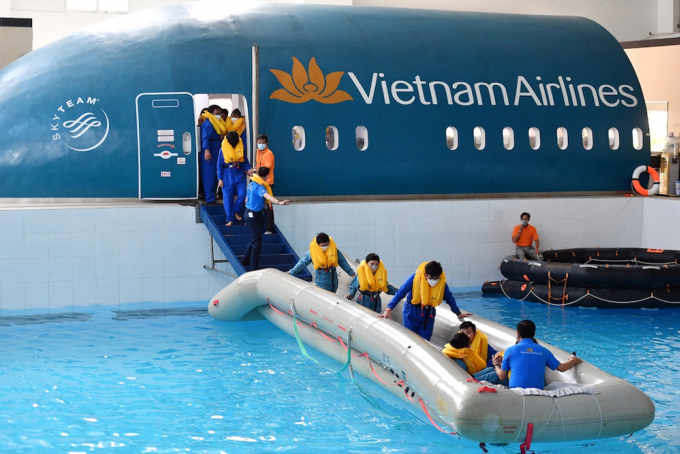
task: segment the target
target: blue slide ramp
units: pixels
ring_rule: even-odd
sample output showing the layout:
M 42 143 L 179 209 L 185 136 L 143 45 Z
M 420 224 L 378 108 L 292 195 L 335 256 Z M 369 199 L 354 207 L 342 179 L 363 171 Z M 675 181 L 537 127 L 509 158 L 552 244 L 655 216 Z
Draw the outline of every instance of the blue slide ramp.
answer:
M 206 269 L 236 277 L 246 273 L 247 269 L 240 263 L 251 237 L 248 226 L 241 221 L 235 221 L 231 227 L 226 226 L 226 215 L 223 205 L 202 205 L 200 209 L 200 218 L 212 236 L 211 248 L 212 260 L 212 266 L 205 266 Z M 285 272 L 291 269 L 300 259 L 276 225 L 276 234 L 263 235 L 263 244 L 260 261 L 260 269 L 269 268 L 275 268 Z M 216 269 L 214 263 L 221 263 L 225 261 L 214 259 L 213 244 L 217 245 L 233 268 L 235 275 Z M 310 282 L 313 278 L 306 268 L 298 277 Z

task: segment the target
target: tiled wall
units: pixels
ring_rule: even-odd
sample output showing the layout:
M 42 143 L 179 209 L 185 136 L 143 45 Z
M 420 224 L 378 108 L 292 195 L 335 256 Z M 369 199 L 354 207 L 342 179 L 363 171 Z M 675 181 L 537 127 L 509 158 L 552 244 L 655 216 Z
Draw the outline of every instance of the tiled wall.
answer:
M 304 254 L 316 233 L 324 231 L 333 236 L 341 250 L 352 257 L 364 258 L 369 252 L 377 252 L 387 265 L 391 282 L 398 284 L 412 273 L 420 262 L 434 260 L 442 262 L 451 287 L 475 286 L 501 277 L 497 270 L 502 258 L 514 252 L 510 234 L 522 211 L 529 211 L 540 236 L 542 249 L 594 246 L 662 247 L 680 249 L 680 242 L 664 238 L 667 233 L 680 225 L 678 214 L 671 216 L 676 200 L 611 197 L 607 198 L 488 199 L 433 201 L 355 202 L 303 204 L 276 207 L 276 223 L 299 255 Z M 174 205 L 146 205 L 133 207 L 48 209 L 0 209 L 0 309 L 68 307 L 82 305 L 207 299 L 233 279 L 203 269 L 210 261 L 210 238 L 205 226 L 195 223 L 194 208 Z M 221 265 L 227 271 L 232 271 L 228 265 Z
M 680 250 L 680 199 L 656 197 L 645 199 L 643 212 L 644 220 L 642 234 L 642 247 L 665 249 Z

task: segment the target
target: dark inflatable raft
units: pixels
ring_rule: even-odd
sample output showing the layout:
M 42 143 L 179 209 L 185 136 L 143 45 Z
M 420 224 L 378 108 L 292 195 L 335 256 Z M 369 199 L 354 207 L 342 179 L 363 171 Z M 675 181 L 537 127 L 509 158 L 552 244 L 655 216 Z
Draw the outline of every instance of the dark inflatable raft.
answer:
M 507 256 L 501 264 L 500 271 L 506 279 L 502 281 L 484 283 L 482 290 L 484 294 L 502 294 L 513 299 L 556 305 L 609 308 L 655 308 L 680 307 L 680 251 L 653 249 L 625 248 L 612 248 L 596 249 L 582 248 L 580 249 L 552 250 L 543 252 L 544 261 L 520 261 L 514 256 Z

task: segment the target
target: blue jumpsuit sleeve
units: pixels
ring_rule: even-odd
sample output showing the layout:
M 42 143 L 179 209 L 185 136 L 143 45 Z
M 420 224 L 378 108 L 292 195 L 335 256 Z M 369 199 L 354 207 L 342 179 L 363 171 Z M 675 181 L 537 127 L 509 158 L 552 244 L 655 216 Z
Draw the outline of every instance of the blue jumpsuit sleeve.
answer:
M 445 284 L 445 288 L 444 295 L 443 297 L 446 302 L 451 308 L 452 312 L 457 315 L 461 313 L 461 311 L 458 307 L 456 303 L 455 299 L 448 286 L 448 284 Z
M 492 346 L 488 344 L 487 347 L 487 357 L 489 360 L 494 357 L 497 353 L 497 352 Z
M 412 274 L 397 291 L 388 305 L 388 308 L 392 310 L 403 298 L 407 296 L 409 292 L 411 292 L 415 275 L 416 274 Z
M 343 254 L 338 250 L 338 261 L 339 265 L 348 275 L 352 276 L 356 275 L 354 271 L 348 263 Z
M 225 166 L 224 156 L 222 152 L 219 152 L 217 158 L 217 178 L 219 179 L 223 179 L 223 173 Z
M 354 297 L 359 288 L 359 286 L 358 275 L 355 275 L 349 286 L 348 295 L 349 293 L 350 299 Z
M 312 262 L 310 252 L 308 251 L 298 262 L 290 271 L 290 275 L 295 275 L 299 273 L 305 268 Z
M 202 151 L 209 150 L 210 148 L 210 138 L 214 129 L 210 121 L 206 119 L 201 125 L 201 129 Z

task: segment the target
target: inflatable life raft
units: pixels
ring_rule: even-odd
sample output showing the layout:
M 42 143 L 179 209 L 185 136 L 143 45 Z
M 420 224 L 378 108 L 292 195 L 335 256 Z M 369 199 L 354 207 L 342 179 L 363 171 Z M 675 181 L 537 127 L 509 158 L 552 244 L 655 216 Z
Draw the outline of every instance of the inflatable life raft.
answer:
M 298 340 L 302 349 L 307 345 L 347 366 L 351 374 L 357 372 L 398 397 L 424 420 L 428 420 L 440 430 L 477 442 L 500 444 L 522 443 L 526 449 L 531 443 L 589 440 L 626 435 L 644 428 L 654 420 L 654 404 L 645 394 L 627 382 L 604 372 L 586 361 L 563 373 L 546 369 L 546 390 L 528 389 L 511 389 L 476 381 L 440 351 L 458 329 L 460 321 L 447 307 L 438 307 L 433 336 L 430 343 L 401 325 L 401 302 L 393 312 L 393 320 L 378 318 L 375 312 L 337 295 L 274 269 L 265 269 L 245 274 L 216 294 L 209 302 L 209 313 L 218 320 L 233 321 L 252 318 L 255 311 Z M 501 351 L 516 343 L 516 331 L 478 316 L 470 316 L 470 320 L 488 336 L 489 343 Z M 539 341 L 562 362 L 568 360 L 570 353 Z M 390 297 L 383 296 L 383 308 L 389 301 Z
M 581 248 L 579 249 L 553 250 L 542 252 L 544 261 L 520 261 L 514 256 L 508 256 L 501 262 L 500 271 L 506 279 L 502 281 L 484 283 L 482 293 L 502 294 L 510 298 L 553 305 L 611 308 L 655 308 L 680 307 L 680 251 L 655 249 L 623 248 L 601 248 L 595 249 Z

